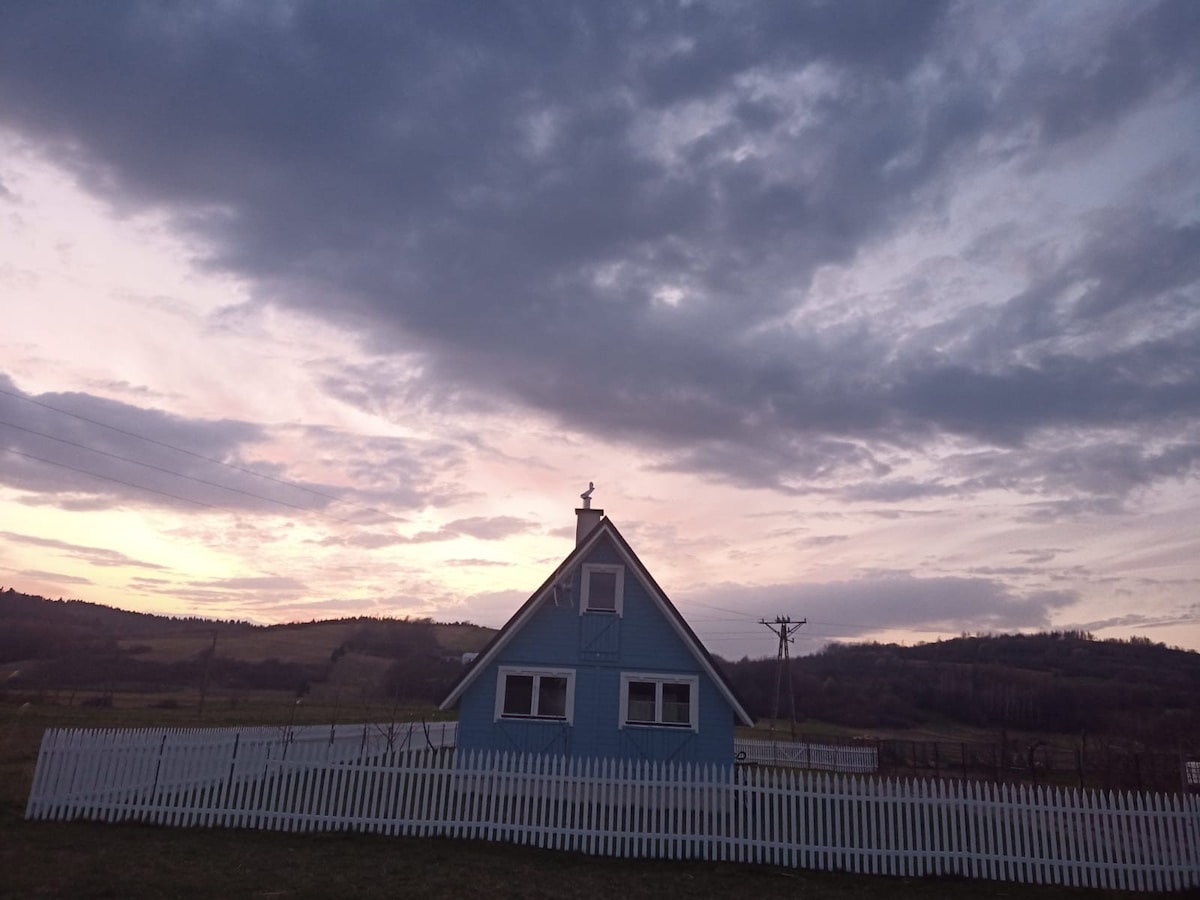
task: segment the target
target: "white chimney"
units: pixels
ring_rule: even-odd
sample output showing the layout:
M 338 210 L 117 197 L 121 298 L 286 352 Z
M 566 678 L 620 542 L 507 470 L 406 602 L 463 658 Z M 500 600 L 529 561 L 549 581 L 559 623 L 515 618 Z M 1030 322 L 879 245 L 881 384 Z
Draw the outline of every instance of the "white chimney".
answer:
M 577 548 L 583 541 L 584 537 L 592 531 L 600 522 L 604 515 L 604 510 L 591 508 L 591 496 L 594 490 L 594 484 L 590 481 L 588 489 L 580 495 L 584 506 L 575 510 L 577 518 L 576 543 Z

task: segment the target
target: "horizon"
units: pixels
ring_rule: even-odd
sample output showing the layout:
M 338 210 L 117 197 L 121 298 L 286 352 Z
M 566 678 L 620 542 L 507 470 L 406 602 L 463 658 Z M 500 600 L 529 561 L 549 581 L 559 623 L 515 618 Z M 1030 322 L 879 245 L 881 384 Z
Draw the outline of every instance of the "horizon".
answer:
M 101 607 L 118 612 L 174 620 L 256 628 L 282 628 L 328 624 L 364 620 L 379 622 L 413 622 L 446 627 L 469 627 L 498 632 L 499 628 L 468 621 L 441 621 L 425 617 L 365 615 L 355 615 L 299 621 L 261 623 L 246 620 L 216 619 L 199 616 L 186 616 L 138 611 L 73 597 L 53 598 L 28 594 L 9 586 L 0 585 L 0 593 L 14 593 L 51 603 L 77 603 Z M 1089 632 L 1044 630 L 1040 631 L 986 632 L 942 637 L 930 641 L 904 642 L 880 642 L 872 640 L 831 640 L 820 647 L 792 655 L 792 659 L 821 653 L 832 647 L 881 646 L 895 646 L 901 648 L 912 648 L 960 640 L 1009 638 L 1014 637 L 1043 637 L 1073 639 L 1103 643 L 1134 644 L 1145 642 L 1160 649 L 1197 654 L 1200 650 L 1158 642 L 1136 635 L 1128 637 L 1099 637 Z M 711 653 L 714 657 L 733 663 L 748 659 L 752 662 L 777 660 L 777 655 L 770 654 L 733 658 Z

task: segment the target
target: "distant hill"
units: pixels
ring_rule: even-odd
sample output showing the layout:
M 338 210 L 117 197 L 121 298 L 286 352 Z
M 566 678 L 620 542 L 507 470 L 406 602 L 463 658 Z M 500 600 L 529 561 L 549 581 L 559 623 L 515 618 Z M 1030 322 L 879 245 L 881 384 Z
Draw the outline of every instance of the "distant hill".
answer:
M 462 653 L 480 650 L 496 631 L 467 623 L 438 624 L 426 619 L 353 618 L 270 626 L 135 613 L 77 600 L 55 601 L 10 590 L 0 592 L 0 688 L 17 691 L 63 688 L 102 691 L 196 689 L 204 682 L 214 691 L 274 690 L 333 697 L 429 703 L 438 701 L 462 670 Z M 1200 655 L 1145 640 L 1098 640 L 1082 632 L 972 636 L 914 646 L 875 643 L 831 645 L 818 654 L 793 659 L 790 672 L 799 717 L 863 730 L 942 727 L 948 724 L 1046 733 L 1116 735 L 1157 747 L 1200 746 Z M 774 659 L 719 661 L 754 716 L 766 718 L 775 710 L 777 669 Z M 785 692 L 778 711 L 786 719 L 790 707 Z
M 861 728 L 908 728 L 950 721 L 975 726 L 1061 733 L 1119 734 L 1159 746 L 1200 745 L 1200 654 L 1136 638 L 1129 640 L 1098 640 L 1083 632 L 969 636 L 910 647 L 891 644 L 831 645 L 820 653 L 792 660 L 791 674 L 799 716 Z M 725 664 L 727 673 L 756 715 L 769 716 L 775 708 L 777 668 L 774 660 L 744 660 Z M 779 708 L 785 715 L 789 704 L 786 691 Z
M 353 691 L 356 696 L 428 702 L 439 698 L 461 670 L 462 653 L 481 649 L 495 630 L 466 623 L 441 624 L 425 619 L 354 618 L 273 626 L 136 613 L 77 600 L 51 600 L 10 590 L 0 592 L 0 683 L 12 690 L 54 688 L 164 690 L 208 684 L 212 689 L 293 691 L 300 695 L 323 689 Z

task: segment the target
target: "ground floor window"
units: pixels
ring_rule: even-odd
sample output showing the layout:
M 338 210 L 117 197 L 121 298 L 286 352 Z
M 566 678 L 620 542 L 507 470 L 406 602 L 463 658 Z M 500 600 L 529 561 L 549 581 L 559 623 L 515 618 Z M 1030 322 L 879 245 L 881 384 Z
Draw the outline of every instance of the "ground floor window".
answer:
M 643 673 L 623 673 L 621 688 L 621 725 L 640 725 L 691 728 L 696 730 L 698 723 L 698 678 L 691 676 L 663 675 Z
M 533 668 L 501 667 L 498 674 L 496 706 L 496 718 L 550 719 L 571 721 L 573 717 L 574 685 L 575 670 Z

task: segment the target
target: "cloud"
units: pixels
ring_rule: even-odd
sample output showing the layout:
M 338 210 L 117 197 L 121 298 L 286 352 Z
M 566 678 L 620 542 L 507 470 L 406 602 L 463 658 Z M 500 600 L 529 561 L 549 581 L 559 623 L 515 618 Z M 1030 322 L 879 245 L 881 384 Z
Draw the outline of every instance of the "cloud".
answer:
M 540 524 L 512 516 L 491 517 L 471 517 L 454 520 L 434 530 L 424 530 L 411 535 L 385 534 L 358 531 L 347 535 L 335 535 L 324 538 L 319 543 L 326 546 L 337 545 L 377 549 L 390 546 L 433 543 L 448 541 L 464 536 L 486 541 L 503 540 L 514 535 L 534 531 L 540 531 Z
M 161 570 L 168 568 L 161 565 L 132 558 L 127 555 L 114 550 L 70 543 L 58 540 L 5 531 L 0 533 L 0 539 L 11 542 L 59 550 L 69 557 L 83 561 L 96 566 L 106 567 L 137 568 Z
M 529 597 L 529 593 L 516 590 L 503 590 L 477 593 L 437 607 L 436 614 L 442 621 L 456 621 L 463 620 L 465 615 L 473 623 L 490 627 L 502 627 Z
M 961 632 L 1043 629 L 1050 626 L 1053 613 L 1076 602 L 1078 596 L 1070 591 L 1034 591 L 1021 593 L 995 579 L 958 577 L 922 578 L 906 573 L 885 573 L 855 580 L 815 584 L 808 583 L 759 586 L 725 584 L 686 593 L 676 600 L 687 616 L 695 607 L 731 610 L 750 621 L 785 614 L 813 622 L 813 630 L 847 638 L 862 637 L 894 630 Z
M 195 419 L 82 393 L 28 395 L 0 372 L 0 438 L 8 452 L 0 457 L 0 482 L 26 493 L 21 502 L 89 512 L 121 506 L 166 506 L 177 512 L 224 511 L 290 515 L 309 512 L 332 519 L 363 525 L 403 523 L 393 511 L 449 501 L 460 493 L 452 479 L 462 460 L 461 450 L 448 440 L 422 441 L 352 434 L 321 426 L 272 428 L 239 421 Z M 325 468 L 342 484 L 323 483 L 292 476 L 282 464 L 266 461 L 278 445 L 304 449 L 306 466 L 324 458 L 338 462 Z
M 819 535 L 802 538 L 799 543 L 804 546 L 819 547 L 828 546 L 850 540 L 849 535 Z
M 17 575 L 35 582 L 47 582 L 55 584 L 94 585 L 93 581 L 85 577 L 38 570 L 22 570 L 8 569 Z
M 305 590 L 305 584 L 289 576 L 244 576 L 219 579 L 194 581 L 188 583 L 194 587 L 218 589 L 236 591 L 299 592 Z
M 1112 503 L 1145 482 L 1193 475 L 1200 329 L 1196 310 L 1200 231 L 1173 206 L 1078 186 L 1068 204 L 1025 198 L 1019 188 L 1064 168 L 1104 170 L 1128 123 L 1174 103 L 1193 110 L 1200 26 L 1194 2 L 1182 1 L 1099 7 L 846 4 L 555 5 L 534 15 L 500 3 L 462 15 L 437 5 L 403 9 L 313 3 L 228 5 L 199 14 L 131 3 L 60 14 L 39 4 L 9 4 L 0 20 L 0 121 L 38 143 L 118 208 L 163 208 L 201 251 L 204 265 L 248 280 L 257 303 L 298 310 L 359 334 L 367 361 L 329 369 L 320 383 L 330 396 L 398 422 L 408 410 L 534 409 L 575 430 L 644 448 L 660 468 L 788 494 L 841 487 L 848 499 L 892 503 L 1006 486 L 1062 494 L 1060 512 L 1086 494 Z M 139 428 L 187 433 L 217 454 L 238 454 L 262 435 L 243 422 L 183 422 L 127 407 Z M 917 256 L 908 279 L 825 291 L 823 279 L 910 242 Z M 973 480 L 947 481 L 895 469 L 895 454 L 916 455 L 938 468 L 948 439 L 992 455 Z M 5 459 L 7 484 L 61 484 L 64 498 L 133 495 L 67 470 L 41 476 L 31 459 Z M 921 231 L 939 231 L 992 264 L 986 291 L 966 290 L 935 263 L 958 252 L 921 244 Z M 377 488 L 399 506 L 416 505 L 430 485 L 453 491 L 446 471 L 437 479 L 401 478 Z M 1195 150 L 1182 141 L 1170 150 L 1142 147 L 1122 163 L 1144 175 Z M 1168 443 L 1141 459 L 1102 452 L 1148 434 Z M 196 497 L 241 509 L 256 502 L 200 489 Z M 1043 468 L 1065 460 L 1062 439 L 1077 443 L 1073 472 Z M 354 480 L 390 470 L 373 456 Z M 961 211 L 950 198 L 970 194 L 977 206 Z
M 266 438 L 263 428 L 245 422 L 192 420 L 168 413 L 80 393 L 29 395 L 19 390 L 10 378 L 0 373 L 0 429 L 7 452 L 0 460 L 0 482 L 33 495 L 32 502 L 51 503 L 68 508 L 101 508 L 124 505 L 158 505 L 181 509 L 211 508 L 262 510 L 266 508 L 322 508 L 331 501 L 313 486 L 285 484 L 279 467 L 245 459 L 246 449 Z
M 1032 66 L 1013 86 L 1013 96 L 1007 99 L 1016 113 L 1036 124 L 1038 138 L 1048 143 L 1065 141 L 1112 123 L 1162 87 L 1194 83 L 1200 70 L 1187 48 L 1200 27 L 1200 17 L 1192 4 L 1186 1 L 1125 5 L 1116 4 L 1101 13 L 1102 29 L 1085 32 L 1080 51 L 1041 66 Z
M 285 612 L 294 621 L 305 621 L 306 617 L 312 618 L 312 613 L 366 615 L 387 615 L 388 613 L 378 608 L 373 600 L 359 598 L 332 598 L 328 599 L 308 601 L 284 600 L 263 604 L 255 601 L 254 609 L 269 610 L 273 613 Z
M 482 540 L 499 540 L 540 527 L 537 523 L 511 516 L 499 516 L 495 517 L 473 517 L 455 520 L 445 526 L 445 530 Z
M 1123 629 L 1165 628 L 1181 625 L 1194 626 L 1200 618 L 1200 609 L 1194 608 L 1187 610 L 1183 610 L 1163 615 L 1150 615 L 1139 613 L 1132 613 L 1064 626 L 1067 629 L 1092 632 L 1115 628 Z

